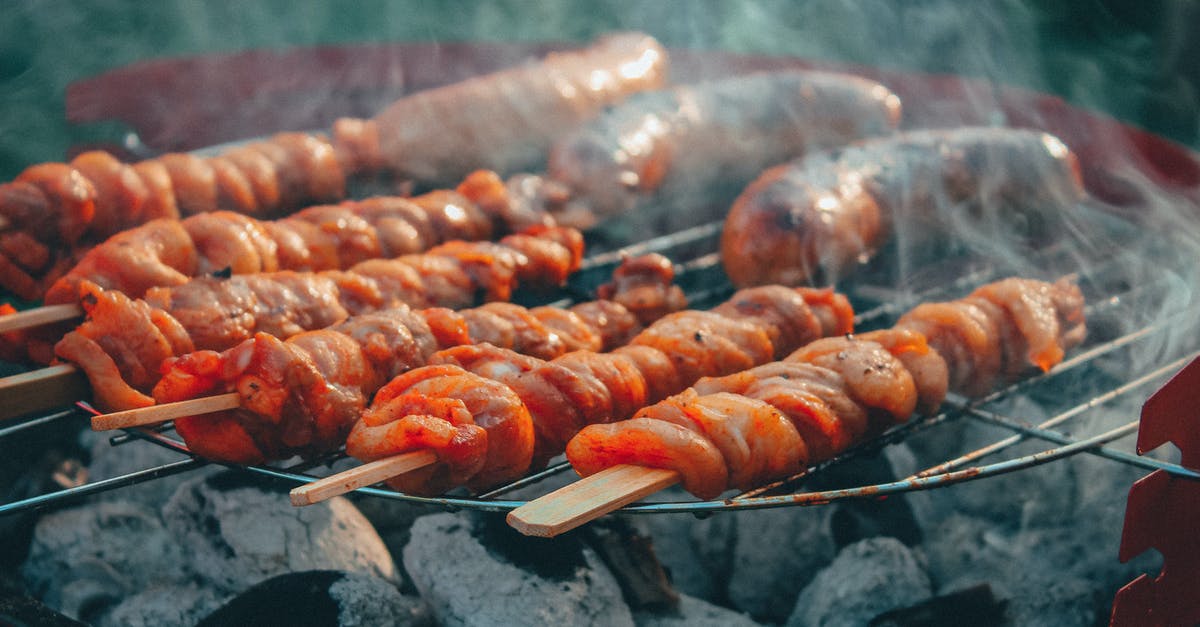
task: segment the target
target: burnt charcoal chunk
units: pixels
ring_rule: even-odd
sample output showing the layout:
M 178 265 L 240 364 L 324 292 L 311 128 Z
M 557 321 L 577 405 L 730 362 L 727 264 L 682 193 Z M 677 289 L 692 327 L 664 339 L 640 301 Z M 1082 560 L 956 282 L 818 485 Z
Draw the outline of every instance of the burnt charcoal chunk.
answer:
M 84 623 L 76 621 L 45 606 L 32 598 L 7 592 L 0 592 L 0 624 L 7 625 L 26 625 L 44 627 L 82 627 Z
M 117 501 L 99 503 L 48 514 L 38 522 L 28 556 L 20 570 L 30 591 L 48 605 L 73 618 L 88 621 L 125 597 L 149 587 L 183 579 L 185 575 L 178 566 L 185 561 L 179 546 L 153 510 L 133 503 Z
M 471 515 L 435 514 L 419 518 L 412 526 L 410 541 L 403 551 L 404 564 L 415 585 L 440 625 L 521 625 L 525 624 L 634 626 L 633 617 L 613 576 L 593 550 L 574 538 L 544 540 L 519 544 L 515 530 L 503 531 L 503 520 L 480 523 Z M 531 563 L 544 558 L 550 559 L 546 567 L 534 568 Z M 513 560 L 514 553 L 520 553 L 522 557 Z
M 347 499 L 340 498 L 304 508 L 292 507 L 285 492 L 268 491 L 247 485 L 228 474 L 198 478 L 183 484 L 163 509 L 163 517 L 178 546 L 189 556 L 185 563 L 199 581 L 227 593 L 236 593 L 267 578 L 293 571 L 327 569 L 356 572 L 388 579 L 396 578 L 396 567 L 382 540 L 367 520 Z
M 932 586 L 919 555 L 894 538 L 883 537 L 864 540 L 844 548 L 829 566 L 817 573 L 810 585 L 801 592 L 793 612 L 786 623 L 788 627 L 824 626 L 831 627 L 865 625 L 884 612 L 914 605 L 932 596 Z
M 190 626 L 219 606 L 227 597 L 216 592 L 210 588 L 204 588 L 191 584 L 157 586 L 140 592 L 126 598 L 118 605 L 110 609 L 95 621 L 95 627 L 168 627 L 173 625 Z
M 744 614 L 685 595 L 681 595 L 677 607 L 673 610 L 652 612 L 648 611 L 639 611 L 634 614 L 638 627 L 753 627 L 760 624 Z
M 229 625 L 285 626 L 304 625 L 314 627 L 352 625 L 433 625 L 419 599 L 402 595 L 391 583 L 379 578 L 337 571 L 318 570 L 290 573 L 268 579 L 250 588 L 200 621 L 197 627 L 215 627 Z

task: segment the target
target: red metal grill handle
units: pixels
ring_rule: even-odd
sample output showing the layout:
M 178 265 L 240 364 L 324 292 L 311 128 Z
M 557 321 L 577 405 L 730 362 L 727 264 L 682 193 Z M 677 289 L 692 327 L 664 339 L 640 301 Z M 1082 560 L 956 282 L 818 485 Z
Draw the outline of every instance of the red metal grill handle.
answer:
M 1143 575 L 1123 587 L 1115 596 L 1110 622 L 1111 626 L 1188 625 L 1200 623 L 1200 596 L 1197 592 L 1197 584 L 1200 580 L 1200 534 L 1196 533 L 1195 523 L 1200 520 L 1200 483 L 1158 470 L 1134 483 L 1129 493 L 1119 556 L 1120 561 L 1125 562 L 1152 548 L 1162 555 L 1163 565 L 1157 578 Z M 1174 443 L 1182 453 L 1182 465 L 1196 470 L 1200 463 L 1200 358 L 1189 364 L 1146 401 L 1142 410 L 1137 447 L 1140 455 L 1168 442 Z

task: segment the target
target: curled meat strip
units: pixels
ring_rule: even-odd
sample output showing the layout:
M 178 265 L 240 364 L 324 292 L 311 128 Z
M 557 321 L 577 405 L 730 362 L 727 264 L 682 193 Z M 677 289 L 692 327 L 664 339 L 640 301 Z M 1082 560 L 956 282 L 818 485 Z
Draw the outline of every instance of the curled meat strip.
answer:
M 778 361 L 725 376 L 704 378 L 687 390 L 640 411 L 629 421 L 587 426 L 566 445 L 567 458 L 583 477 L 621 463 L 678 471 L 683 486 L 699 498 L 712 499 L 730 489 L 745 490 L 799 473 L 811 462 L 828 459 L 920 411 L 935 412 L 949 388 L 976 395 L 985 393 L 1030 367 L 1047 369 L 1060 362 L 1065 352 L 1080 343 L 1084 336 L 1083 298 L 1077 286 L 1065 279 L 1054 283 L 1025 279 L 1007 279 L 980 287 L 966 298 L 949 303 L 921 305 L 902 317 L 894 328 L 813 341 Z M 944 307 L 970 307 L 982 301 L 989 304 L 977 315 L 945 315 Z

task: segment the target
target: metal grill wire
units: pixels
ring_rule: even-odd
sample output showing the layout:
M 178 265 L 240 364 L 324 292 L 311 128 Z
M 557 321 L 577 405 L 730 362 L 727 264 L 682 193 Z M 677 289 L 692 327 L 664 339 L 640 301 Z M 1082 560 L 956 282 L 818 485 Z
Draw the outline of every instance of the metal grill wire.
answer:
M 1176 298 L 1179 286 L 1170 269 L 1186 261 L 1153 252 L 1172 249 L 1159 239 L 1137 235 L 1137 227 L 1110 219 L 1102 209 L 1093 208 L 1090 215 L 1107 224 L 1113 238 L 1094 248 L 1103 254 L 1080 260 L 1077 246 L 1049 246 L 1024 265 L 1064 273 L 1085 266 L 1078 279 L 1088 301 L 1089 341 L 1059 366 L 973 401 L 951 396 L 937 415 L 916 418 L 833 459 L 817 464 L 799 475 L 747 492 L 705 502 L 687 498 L 641 502 L 622 508 L 627 513 L 704 512 L 823 504 L 842 499 L 873 498 L 910 491 L 930 489 L 1017 471 L 1083 453 L 1144 470 L 1161 469 L 1178 476 L 1200 479 L 1200 474 L 1161 458 L 1132 455 L 1127 437 L 1137 432 L 1136 407 L 1166 379 L 1200 354 L 1195 344 L 1176 347 L 1168 358 L 1139 372 L 1129 372 L 1131 350 L 1158 339 L 1187 314 L 1193 303 Z M 855 304 L 857 330 L 885 327 L 918 302 L 955 298 L 988 281 L 1008 276 L 1010 270 L 997 261 L 950 256 L 922 268 L 904 290 L 896 289 L 885 262 L 859 273 L 853 280 L 838 286 Z M 586 298 L 592 287 L 605 280 L 622 255 L 658 251 L 677 261 L 678 280 L 695 308 L 712 307 L 734 291 L 723 275 L 715 249 L 721 226 L 717 221 L 589 257 L 556 304 L 565 305 Z M 801 489 L 806 481 L 892 444 L 925 436 L 942 437 L 944 432 L 966 421 L 994 427 L 1001 433 L 992 443 L 943 459 L 906 478 L 885 483 L 810 491 Z M 107 479 L 0 505 L 0 515 L 51 507 L 102 492 L 196 469 L 211 463 L 193 456 L 168 426 L 137 428 L 109 439 L 114 447 L 141 440 L 178 452 L 181 460 Z M 370 486 L 357 493 L 444 508 L 506 512 L 527 502 L 503 498 L 516 490 L 538 486 L 551 477 L 571 470 L 564 461 L 482 495 L 452 494 L 440 497 L 416 497 Z M 338 452 L 314 461 L 231 468 L 301 485 L 323 475 L 346 456 Z M 0 436 L 53 421 L 82 419 L 89 408 L 81 403 L 78 408 L 38 417 L 0 431 Z M 1105 412 L 1116 412 L 1119 424 L 1090 419 Z M 1054 411 L 1038 420 L 1023 412 L 1045 413 L 1047 408 Z M 1040 445 L 1028 453 L 1029 442 L 1049 443 Z

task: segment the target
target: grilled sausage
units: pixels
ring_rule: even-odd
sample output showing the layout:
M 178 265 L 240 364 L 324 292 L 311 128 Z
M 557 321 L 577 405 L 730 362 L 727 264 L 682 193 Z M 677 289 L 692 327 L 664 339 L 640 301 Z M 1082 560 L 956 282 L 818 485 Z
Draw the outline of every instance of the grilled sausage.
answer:
M 726 220 L 720 247 L 724 266 L 733 283 L 743 286 L 767 283 L 798 284 L 836 280 L 873 255 L 891 239 L 899 239 L 906 252 L 951 233 L 980 242 L 1045 242 L 1061 231 L 1064 209 L 1077 204 L 1084 194 L 1076 156 L 1058 139 L 1044 132 L 995 128 L 964 128 L 952 130 L 915 131 L 863 142 L 835 151 L 810 156 L 768 169 L 737 198 Z
M 899 97 L 877 82 L 841 73 L 792 70 L 752 74 L 637 94 L 554 144 L 548 164 L 549 177 L 565 184 L 598 219 L 629 213 L 638 206 L 664 214 L 669 229 L 716 217 L 715 211 L 724 211 L 735 194 L 765 168 L 813 151 L 838 146 L 860 139 L 892 132 L 901 118 Z
M 341 120 L 334 128 L 339 145 L 350 147 L 355 163 L 426 182 L 452 181 L 475 169 L 484 167 L 506 174 L 540 166 L 553 140 L 634 92 L 662 86 L 667 66 L 667 53 L 655 39 L 641 33 L 623 33 L 604 37 L 587 49 L 548 55 L 541 63 L 525 65 L 414 94 L 399 100 L 370 120 Z

